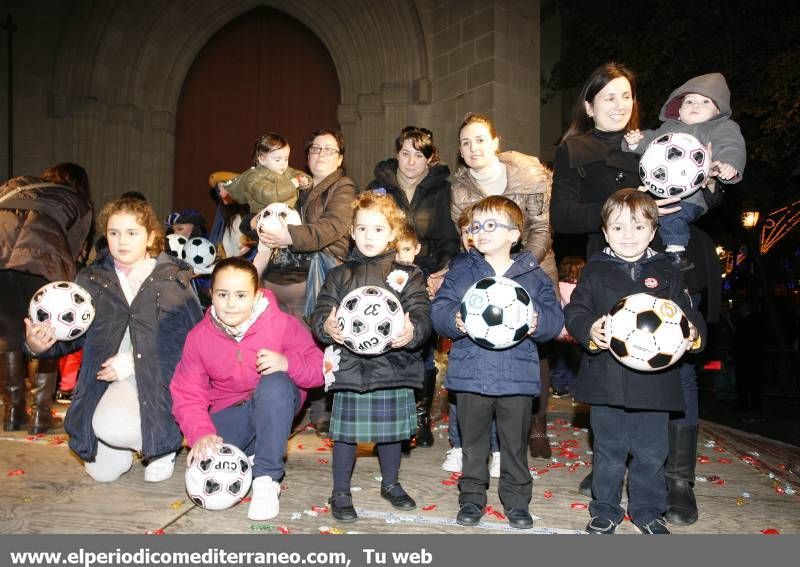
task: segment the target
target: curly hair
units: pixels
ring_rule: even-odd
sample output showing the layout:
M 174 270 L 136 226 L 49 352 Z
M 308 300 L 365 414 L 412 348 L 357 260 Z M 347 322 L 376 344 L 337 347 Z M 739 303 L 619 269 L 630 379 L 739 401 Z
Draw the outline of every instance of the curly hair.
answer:
M 164 250 L 164 233 L 163 224 L 149 203 L 133 198 L 121 198 L 106 204 L 99 213 L 97 220 L 98 231 L 105 236 L 109 219 L 113 214 L 132 214 L 136 219 L 137 223 L 144 227 L 149 235 L 154 234 L 153 242 L 147 249 L 148 254 L 155 256 Z
M 389 246 L 393 248 L 397 238 L 406 222 L 406 215 L 396 204 L 393 198 L 387 195 L 381 195 L 372 191 L 365 191 L 356 197 L 352 204 L 353 213 L 350 226 L 354 226 L 357 213 L 362 210 L 375 210 L 380 213 L 386 218 L 390 228 L 395 234 L 395 238 Z
M 396 242 L 410 242 L 414 246 L 420 244 L 419 239 L 413 226 L 409 222 L 404 222 L 400 228 L 395 230 Z

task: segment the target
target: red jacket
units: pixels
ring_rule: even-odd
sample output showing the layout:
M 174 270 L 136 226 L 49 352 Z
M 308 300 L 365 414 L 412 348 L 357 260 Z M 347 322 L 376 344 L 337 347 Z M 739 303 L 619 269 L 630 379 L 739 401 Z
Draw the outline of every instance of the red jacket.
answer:
M 307 389 L 323 385 L 322 365 L 323 353 L 316 345 L 309 331 L 299 320 L 279 309 L 277 300 L 271 291 L 263 288 L 262 292 L 269 302 L 267 309 L 258 317 L 239 343 L 214 325 L 209 309 L 202 321 L 194 327 L 187 337 L 181 358 L 170 385 L 173 401 L 173 413 L 190 446 L 203 436 L 217 433 L 209 414 L 228 407 L 249 397 L 255 389 L 261 376 L 256 369 L 256 352 L 263 348 L 281 353 L 288 359 L 288 375 L 300 390 L 301 402 L 305 400 Z

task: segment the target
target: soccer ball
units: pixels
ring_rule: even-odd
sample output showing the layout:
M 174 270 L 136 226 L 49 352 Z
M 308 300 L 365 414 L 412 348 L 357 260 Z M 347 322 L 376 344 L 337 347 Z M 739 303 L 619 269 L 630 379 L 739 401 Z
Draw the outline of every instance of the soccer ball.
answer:
M 256 228 L 257 232 L 275 232 L 281 230 L 284 222 L 287 225 L 298 225 L 302 224 L 301 219 L 297 211 L 293 209 L 284 203 L 272 203 L 260 212 Z
M 181 235 L 172 233 L 166 236 L 166 252 L 170 255 L 181 259 L 181 253 L 187 241 L 185 237 Z
M 186 469 L 185 477 L 186 491 L 191 500 L 197 505 L 209 510 L 222 510 L 230 508 L 246 496 L 250 489 L 252 482 L 252 468 L 247 456 L 238 448 L 229 444 L 222 444 L 217 451 L 201 461 L 196 461 Z
M 42 323 L 49 321 L 55 332 L 55 338 L 60 341 L 76 339 L 85 333 L 94 320 L 95 310 L 91 296 L 87 290 L 75 283 L 66 281 L 56 281 L 41 287 L 33 296 L 29 305 L 29 318 L 35 323 Z
M 701 188 L 709 174 L 710 159 L 707 150 L 694 136 L 683 133 L 669 133 L 661 136 L 651 142 L 641 159 L 639 165 L 639 175 L 650 192 L 657 198 L 686 197 Z
M 365 286 L 353 290 L 344 297 L 336 313 L 338 326 L 344 337 L 344 345 L 351 351 L 364 355 L 374 355 L 383 353 L 391 347 L 391 340 L 401 333 L 404 325 L 404 312 L 399 300 L 390 292 L 377 286 Z
M 527 291 L 515 281 L 504 277 L 487 277 L 473 284 L 466 292 L 460 304 L 460 315 L 470 338 L 482 347 L 493 349 L 501 349 L 509 347 L 523 340 L 529 332 L 534 310 L 533 303 Z
M 611 310 L 605 324 L 605 334 L 611 354 L 622 364 L 639 371 L 655 371 L 664 369 L 672 365 L 680 359 L 689 346 L 690 329 L 688 320 L 679 306 L 671 300 L 658 298 L 646 293 L 639 293 L 622 298 Z
M 214 263 L 216 256 L 216 248 L 209 240 L 203 237 L 192 237 L 186 242 L 181 252 L 180 257 L 197 269 L 208 269 Z

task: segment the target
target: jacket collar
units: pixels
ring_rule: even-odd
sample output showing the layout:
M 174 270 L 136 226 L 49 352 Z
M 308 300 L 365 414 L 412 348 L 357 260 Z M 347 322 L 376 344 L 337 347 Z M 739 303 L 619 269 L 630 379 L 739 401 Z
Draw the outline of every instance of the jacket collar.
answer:
M 307 190 L 308 192 L 307 196 L 304 202 L 307 203 L 317 198 L 345 175 L 344 174 L 341 168 L 339 168 L 321 181 L 321 182 Z
M 396 251 L 394 249 L 390 249 L 374 257 L 368 257 L 361 253 L 359 249 L 354 245 L 349 258 L 349 259 L 361 264 L 375 264 L 382 263 L 388 260 L 392 261 L 396 255 Z
M 521 275 L 539 268 L 539 266 L 531 252 L 526 250 L 520 253 L 512 255 L 513 263 L 502 276 L 512 279 Z M 468 253 L 468 257 L 473 267 L 479 271 L 479 274 L 486 274 L 482 277 L 490 277 L 496 275 L 491 265 L 485 260 L 484 256 L 473 247 Z
M 185 288 L 190 286 L 193 275 L 193 271 L 189 265 L 163 252 L 156 257 L 156 266 L 147 279 L 158 280 L 173 278 L 181 285 Z M 87 269 L 89 275 L 98 279 L 106 280 L 107 283 L 119 284 L 115 269 L 113 257 L 109 254 L 106 254 Z
M 373 173 L 376 181 L 378 182 L 378 187 L 382 187 L 389 192 L 394 192 L 398 190 L 399 186 L 397 179 L 398 161 L 395 157 L 380 162 L 376 165 Z M 430 165 L 428 175 L 419 182 L 417 189 L 426 189 L 438 186 L 450 176 L 450 169 L 446 164 L 440 163 Z

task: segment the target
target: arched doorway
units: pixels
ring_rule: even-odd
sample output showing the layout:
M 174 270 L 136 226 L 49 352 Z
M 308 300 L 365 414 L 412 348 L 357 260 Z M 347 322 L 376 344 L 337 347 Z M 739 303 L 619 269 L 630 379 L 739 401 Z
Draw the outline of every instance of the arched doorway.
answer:
M 257 137 L 268 131 L 278 132 L 288 139 L 292 149 L 290 164 L 301 170 L 304 166 L 303 143 L 310 132 L 316 128 L 336 126 L 336 109 L 341 100 L 337 73 L 329 53 L 320 40 L 300 22 L 279 11 L 264 7 L 259 7 L 235 19 L 218 31 L 202 49 L 191 66 L 182 88 L 176 115 L 175 154 L 173 209 L 195 208 L 205 215 L 210 226 L 214 213 L 214 205 L 208 195 L 208 176 L 215 171 L 243 171 L 249 167 L 253 143 Z

